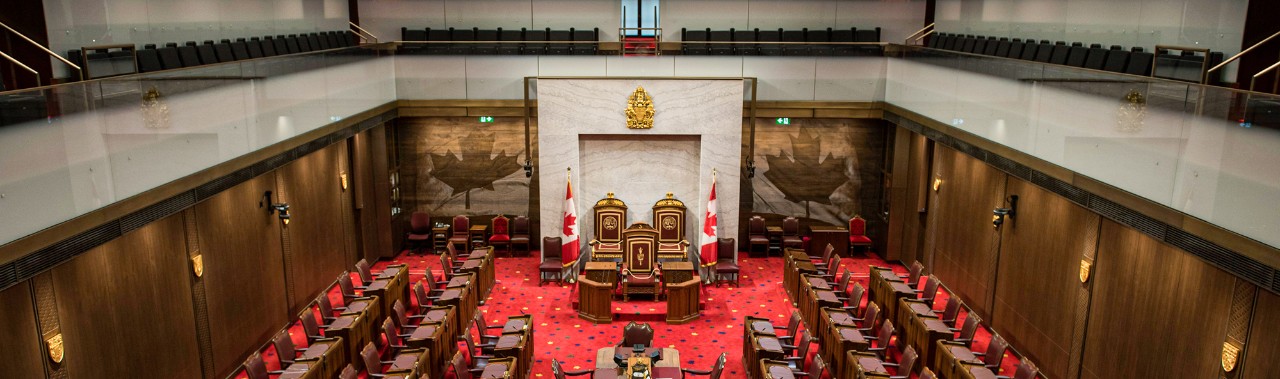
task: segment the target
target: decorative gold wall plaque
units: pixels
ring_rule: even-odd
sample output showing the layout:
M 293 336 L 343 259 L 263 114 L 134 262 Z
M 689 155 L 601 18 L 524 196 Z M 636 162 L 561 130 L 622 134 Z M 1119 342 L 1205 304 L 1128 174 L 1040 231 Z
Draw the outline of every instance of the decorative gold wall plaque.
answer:
M 1080 264 L 1079 279 L 1081 283 L 1087 283 L 1090 277 L 1092 263 L 1087 260 L 1081 260 Z
M 65 357 L 65 354 L 62 335 L 59 333 L 47 339 L 46 342 L 49 352 L 50 359 L 57 363 L 62 363 Z
M 1235 369 L 1241 348 L 1229 342 L 1225 342 L 1223 345 L 1222 358 L 1221 362 L 1223 369 L 1227 372 L 1231 372 Z
M 652 99 L 647 93 L 642 86 L 638 86 L 628 99 L 628 106 L 625 112 L 627 119 L 627 127 L 633 129 L 651 129 L 653 124 L 654 110 Z
M 198 254 L 191 258 L 193 268 L 193 272 L 197 278 L 202 277 L 203 271 L 203 264 L 202 255 Z

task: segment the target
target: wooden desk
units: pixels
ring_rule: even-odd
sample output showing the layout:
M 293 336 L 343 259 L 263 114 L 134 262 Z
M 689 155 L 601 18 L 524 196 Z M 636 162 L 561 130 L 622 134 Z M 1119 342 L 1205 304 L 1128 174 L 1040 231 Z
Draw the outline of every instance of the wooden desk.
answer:
M 502 359 L 492 359 L 478 377 L 480 379 L 497 379 L 516 378 L 520 373 L 516 372 L 518 369 L 518 363 L 516 358 L 504 358 Z
M 800 279 L 802 274 L 817 274 L 818 270 L 809 259 L 807 254 L 800 250 L 788 249 L 784 255 L 784 271 L 783 284 L 786 291 L 794 306 L 799 304 L 797 296 L 800 294 Z
M 478 282 L 476 290 L 477 304 L 483 304 L 489 293 L 495 283 L 495 273 L 493 267 L 491 256 L 486 256 L 485 258 L 477 259 L 468 259 L 460 268 L 461 271 L 473 274 L 476 282 Z
M 696 275 L 693 263 L 688 261 L 674 261 L 660 264 L 662 274 L 662 278 L 664 285 L 676 283 L 682 283 L 691 279 Z
M 850 351 L 846 353 L 845 359 L 848 363 L 845 378 L 863 379 L 880 378 L 886 379 L 890 377 L 882 362 L 876 355 L 868 353 L 863 353 Z
M 428 353 L 427 349 L 403 349 L 396 354 L 392 360 L 392 364 L 384 371 L 388 374 L 394 374 L 403 375 L 406 377 L 417 377 L 425 373 L 427 369 L 426 365 L 427 361 Z
M 468 240 L 470 241 L 473 248 L 477 248 L 486 246 L 488 235 L 487 236 L 488 225 L 472 225 L 468 231 Z
M 445 289 L 441 294 L 439 299 L 435 300 L 433 304 L 438 304 L 442 306 L 452 306 L 456 313 L 451 318 L 450 323 L 451 331 L 456 332 L 460 332 L 467 329 L 467 323 L 471 322 L 477 307 L 473 304 L 468 304 L 468 301 L 474 301 L 472 293 L 475 287 L 475 282 L 473 279 L 466 287 Z
M 375 296 L 381 299 L 382 309 L 381 315 L 390 315 L 394 314 L 393 306 L 396 301 L 400 301 L 406 308 L 410 307 L 408 266 L 404 264 L 387 266 L 373 282 L 368 285 L 364 292 L 364 296 Z M 374 319 L 380 320 L 381 316 Z
M 612 283 L 601 283 L 594 280 L 590 279 L 585 275 L 580 275 L 578 279 L 579 307 L 578 313 L 579 317 L 597 324 L 612 322 L 612 308 L 611 304 L 613 289 Z
M 611 287 L 617 283 L 618 275 L 618 262 L 596 261 L 590 261 L 585 264 L 583 274 L 587 278 L 595 282 L 610 285 Z
M 847 372 L 847 367 L 850 363 L 846 354 L 848 352 L 860 352 L 865 351 L 869 348 L 871 343 L 862 332 L 851 326 L 837 326 L 832 328 L 834 336 L 834 340 L 832 343 L 833 350 L 829 352 L 824 352 L 824 357 L 830 356 L 827 361 L 832 363 L 831 372 L 836 373 L 843 372 Z
M 909 341 L 914 336 L 919 332 L 915 329 L 917 325 L 916 318 L 922 317 L 929 318 L 937 318 L 930 305 L 918 300 L 906 298 L 900 298 L 898 301 L 898 314 L 894 321 L 895 326 L 899 326 L 901 330 L 900 336 L 905 340 Z M 917 352 L 921 348 L 917 345 Z
M 962 368 L 960 363 L 967 362 L 976 362 L 976 357 L 968 347 L 961 343 L 949 341 L 940 341 L 936 342 L 936 353 L 932 361 L 925 361 L 934 372 L 945 378 L 960 378 Z
M 321 378 L 330 378 L 335 377 L 347 364 L 346 351 L 343 338 L 337 337 L 331 337 L 329 338 L 319 339 L 311 343 L 306 349 L 302 351 L 301 356 L 296 359 L 295 362 L 308 362 L 313 364 L 312 370 L 319 371 Z M 319 366 L 318 370 L 315 366 Z
M 500 336 L 496 342 L 493 355 L 500 358 L 516 358 L 517 363 L 515 373 L 512 378 L 523 379 L 529 374 L 531 367 L 527 367 L 532 357 L 532 353 L 533 347 L 530 342 L 531 334 L 524 332 L 517 332 L 519 333 L 504 334 Z
M 424 361 L 424 373 L 433 378 L 444 378 L 444 369 L 450 363 L 444 360 L 452 356 L 452 350 L 456 350 L 456 336 L 446 333 L 448 326 L 442 322 L 427 322 L 423 321 L 410 336 L 405 339 L 405 345 L 412 348 L 421 348 L 427 350 L 427 355 Z
M 367 317 L 358 315 L 344 314 L 332 321 L 325 331 L 325 335 L 329 337 L 339 337 L 346 342 L 346 349 L 345 356 L 347 361 L 355 364 L 358 369 L 362 369 L 363 365 L 360 355 L 360 350 L 368 343 L 372 340 L 369 324 Z
M 891 269 L 883 267 L 871 266 L 869 269 L 869 279 L 868 292 L 869 300 L 876 302 L 883 308 L 886 305 L 883 299 L 888 292 L 887 288 L 891 282 L 903 282 L 903 280 L 894 273 Z
M 782 234 L 782 228 L 779 226 L 766 226 L 766 234 L 769 241 L 769 246 L 767 254 L 766 252 L 766 257 L 772 255 L 772 251 L 776 251 L 783 252 L 781 240 Z
M 680 283 L 666 284 L 667 298 L 667 306 L 666 321 L 670 324 L 682 324 L 691 322 L 700 316 L 700 311 L 699 307 L 700 301 L 701 287 L 702 283 L 698 276 L 694 275 L 690 279 Z
M 767 335 L 751 335 L 751 339 L 750 344 L 744 344 L 744 367 L 748 368 L 749 377 L 754 378 L 759 378 L 762 376 L 761 365 L 756 362 L 763 360 L 781 360 L 785 357 L 785 353 L 776 337 Z
M 958 378 L 963 379 L 996 379 L 997 377 L 995 373 L 980 364 L 962 363 L 960 366 L 959 374 Z
M 849 238 L 848 229 L 840 226 L 813 225 L 808 227 L 810 239 L 807 253 L 812 257 L 821 258 L 828 244 L 833 246 L 835 254 L 847 254 Z
M 381 299 L 376 296 L 365 296 L 365 297 L 354 299 L 348 303 L 347 309 L 341 312 L 341 314 L 348 315 L 357 315 L 367 322 L 366 331 L 370 336 L 376 335 L 375 320 L 381 320 L 384 316 L 384 310 Z
M 929 362 L 937 353 L 937 342 L 942 341 L 950 340 L 954 335 L 949 327 L 941 320 L 937 318 L 921 317 L 915 319 L 915 335 L 905 341 L 914 346 L 919 355 L 919 362 Z
M 321 375 L 320 364 L 308 362 L 295 362 L 287 367 L 278 378 L 285 379 L 313 379 L 328 378 Z
M 889 282 L 887 287 L 883 287 L 888 291 L 882 294 L 883 303 L 879 303 L 883 308 L 886 320 L 897 320 L 898 310 L 901 299 L 914 299 L 917 297 L 914 289 L 910 288 L 906 283 L 900 282 Z
M 788 365 L 787 362 L 774 360 L 761 360 L 757 363 L 753 363 L 753 367 L 746 370 L 750 373 L 761 373 L 754 376 L 747 376 L 752 379 L 759 379 L 764 377 L 764 373 L 768 373 L 768 378 L 775 379 L 794 379 L 796 376 L 792 370 Z M 832 375 L 833 378 L 838 378 L 838 375 Z

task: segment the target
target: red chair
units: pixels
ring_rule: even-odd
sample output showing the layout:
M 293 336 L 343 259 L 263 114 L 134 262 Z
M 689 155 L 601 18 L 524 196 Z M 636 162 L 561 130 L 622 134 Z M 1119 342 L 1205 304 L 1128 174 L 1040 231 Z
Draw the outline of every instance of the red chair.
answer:
M 410 224 L 410 229 L 406 234 L 404 241 L 404 245 L 411 253 L 420 252 L 422 248 L 430 246 L 432 229 L 429 216 L 426 212 L 415 212 L 411 215 Z
M 865 247 L 868 251 L 873 241 L 866 236 L 866 221 L 856 214 L 854 217 L 849 220 L 848 231 L 849 229 L 849 239 L 850 253 L 854 252 L 854 248 L 860 246 Z
M 453 218 L 452 225 L 452 233 L 448 241 L 449 244 L 455 246 L 455 248 L 460 245 L 462 249 L 455 249 L 459 251 L 469 251 L 469 247 L 470 243 L 469 238 L 470 223 L 468 217 L 464 215 L 458 215 Z
M 509 220 L 501 214 L 492 219 L 491 226 L 492 224 L 493 233 L 488 240 L 489 244 L 495 248 L 500 245 L 505 246 L 509 256 L 514 256 L 511 247 L 511 237 L 509 233 Z

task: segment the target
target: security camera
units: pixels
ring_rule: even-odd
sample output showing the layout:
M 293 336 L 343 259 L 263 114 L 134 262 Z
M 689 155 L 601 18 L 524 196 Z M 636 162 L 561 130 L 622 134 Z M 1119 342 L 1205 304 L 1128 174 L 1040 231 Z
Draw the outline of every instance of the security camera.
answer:
M 998 227 L 1002 225 L 1004 221 L 1005 216 L 1010 214 L 1010 208 L 997 208 L 993 210 L 993 218 L 992 222 L 994 227 Z

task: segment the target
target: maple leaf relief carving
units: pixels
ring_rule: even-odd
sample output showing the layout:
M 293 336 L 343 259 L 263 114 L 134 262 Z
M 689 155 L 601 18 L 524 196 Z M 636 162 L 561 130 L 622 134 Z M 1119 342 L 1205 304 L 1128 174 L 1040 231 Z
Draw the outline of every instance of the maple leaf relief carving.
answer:
M 522 166 L 517 163 L 517 155 L 507 155 L 502 151 L 494 152 L 496 133 L 471 132 L 459 141 L 462 150 L 458 155 L 448 150 L 441 154 L 430 154 L 433 177 L 449 186 L 452 190 L 451 196 L 465 194 L 465 207 L 470 210 L 470 191 L 476 189 L 494 190 L 494 183 L 522 169 Z
M 844 162 L 828 153 L 824 158 L 821 154 L 821 140 L 806 128 L 802 128 L 796 136 L 790 136 L 792 150 L 789 158 L 785 152 L 765 157 L 769 167 L 763 175 L 783 193 L 786 200 L 798 203 L 805 202 L 807 218 L 809 202 L 832 205 L 831 195 L 847 181 Z

